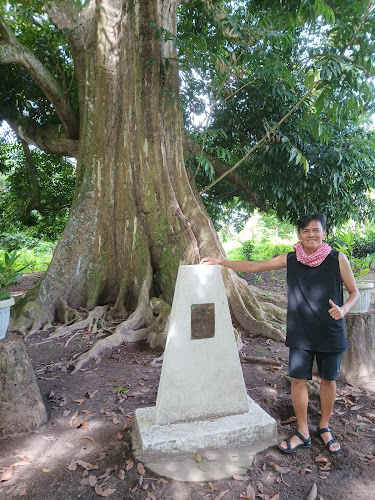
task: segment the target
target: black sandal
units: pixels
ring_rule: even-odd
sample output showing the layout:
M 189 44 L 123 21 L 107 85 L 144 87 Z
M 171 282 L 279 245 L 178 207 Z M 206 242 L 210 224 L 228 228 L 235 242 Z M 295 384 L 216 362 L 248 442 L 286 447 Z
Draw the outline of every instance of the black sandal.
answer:
M 287 448 L 285 448 L 281 447 L 278 443 L 277 447 L 281 452 L 289 454 L 294 453 L 299 449 L 310 449 L 311 447 L 311 437 L 305 438 L 302 434 L 297 431 L 294 435 L 295 435 L 304 443 L 295 446 L 294 448 L 291 448 L 290 440 L 289 438 L 285 440 L 286 444 L 287 444 Z
M 319 429 L 318 427 L 317 432 L 318 436 L 322 441 L 325 447 L 330 453 L 335 454 L 341 453 L 342 451 L 341 444 L 339 449 L 337 450 L 330 450 L 330 446 L 335 443 L 338 443 L 338 441 L 334 436 L 330 428 L 323 428 Z M 325 443 L 323 438 L 321 434 L 326 433 L 330 432 L 333 438 L 326 443 Z

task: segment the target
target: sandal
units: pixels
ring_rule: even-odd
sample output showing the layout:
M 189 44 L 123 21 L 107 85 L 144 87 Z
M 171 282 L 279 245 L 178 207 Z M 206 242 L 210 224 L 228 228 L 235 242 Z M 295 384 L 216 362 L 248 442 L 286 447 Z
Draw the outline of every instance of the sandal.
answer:
M 305 438 L 302 434 L 297 431 L 294 435 L 295 435 L 304 443 L 295 446 L 294 448 L 291 448 L 290 439 L 285 439 L 286 445 L 287 443 L 287 448 L 286 448 L 281 447 L 278 443 L 277 447 L 281 452 L 289 454 L 294 453 L 300 448 L 307 449 L 311 448 L 311 437 Z
M 337 450 L 332 450 L 331 451 L 330 446 L 335 443 L 338 443 L 338 441 L 334 436 L 330 428 L 323 428 L 319 429 L 318 427 L 317 432 L 318 436 L 322 441 L 325 447 L 330 453 L 334 454 L 341 453 L 342 451 L 341 444 L 339 449 Z M 333 438 L 326 443 L 325 443 L 323 438 L 321 434 L 326 433 L 330 432 Z

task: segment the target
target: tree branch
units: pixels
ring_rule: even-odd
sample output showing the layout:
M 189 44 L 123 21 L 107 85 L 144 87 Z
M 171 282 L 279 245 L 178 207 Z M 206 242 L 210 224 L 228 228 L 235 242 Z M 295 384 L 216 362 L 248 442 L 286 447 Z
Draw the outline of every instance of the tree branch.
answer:
M 255 192 L 251 190 L 250 183 L 238 174 L 229 173 L 226 180 L 237 188 L 241 190 L 244 196 L 251 204 L 263 211 L 267 206 L 264 200 Z M 184 149 L 194 154 L 201 154 L 207 158 L 211 163 L 214 170 L 217 176 L 222 176 L 231 168 L 225 162 L 201 150 L 200 145 L 186 135 L 184 141 Z
M 16 39 L 14 35 L 0 15 L 0 64 L 12 63 L 24 68 L 42 90 L 46 96 L 53 105 L 65 129 L 68 139 L 77 139 L 79 136 L 79 120 L 76 113 L 64 91 L 51 74 L 29 49 L 21 45 Z
M 23 117 L 17 120 L 11 120 L 7 118 L 4 118 L 10 126 L 21 139 L 36 146 L 40 149 L 48 153 L 76 158 L 78 154 L 78 140 L 70 139 L 67 138 L 61 126 L 57 125 L 51 126 L 46 125 L 42 126 L 38 125 L 32 120 Z
M 303 102 L 306 100 L 306 99 L 316 87 L 320 82 L 318 79 L 312 86 L 309 90 L 290 110 L 278 123 L 269 130 L 268 134 L 265 134 L 236 164 L 207 186 L 199 193 L 201 195 L 207 191 L 222 179 L 230 174 L 244 162 L 246 158 L 262 144 L 266 141 L 270 134 L 274 132 L 299 106 Z

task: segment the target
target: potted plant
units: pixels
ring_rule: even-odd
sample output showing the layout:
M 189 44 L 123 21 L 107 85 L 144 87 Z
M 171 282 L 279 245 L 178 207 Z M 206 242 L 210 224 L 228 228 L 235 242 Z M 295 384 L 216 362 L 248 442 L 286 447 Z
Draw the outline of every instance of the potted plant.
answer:
M 24 276 L 21 272 L 24 268 L 15 271 L 14 265 L 19 256 L 15 250 L 10 254 L 5 252 L 3 256 L 0 260 L 0 340 L 4 338 L 8 327 L 10 314 L 10 308 L 14 303 L 14 299 L 8 289 Z
M 371 293 L 374 286 L 374 282 L 365 281 L 361 280 L 363 276 L 370 272 L 370 267 L 372 262 L 375 258 L 375 253 L 367 255 L 366 257 L 361 258 L 357 258 L 353 256 L 354 241 L 354 237 L 353 233 L 340 231 L 338 235 L 342 241 L 342 244 L 336 244 L 335 249 L 343 253 L 347 256 L 353 272 L 354 277 L 355 277 L 360 294 L 360 301 L 348 312 L 353 313 L 363 313 L 368 311 L 371 301 Z M 344 285 L 343 290 L 344 302 L 348 299 L 349 294 Z

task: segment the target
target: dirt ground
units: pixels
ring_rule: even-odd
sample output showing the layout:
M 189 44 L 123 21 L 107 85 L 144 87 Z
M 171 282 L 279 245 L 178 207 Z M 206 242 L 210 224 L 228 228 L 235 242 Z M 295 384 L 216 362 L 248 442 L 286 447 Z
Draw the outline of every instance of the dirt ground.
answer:
M 66 338 L 46 342 L 50 330 L 35 334 L 26 340 L 27 350 L 33 365 L 42 397 L 48 412 L 48 423 L 34 432 L 21 435 L 7 435 L 0 437 L 0 498 L 23 498 L 33 500 L 53 500 L 94 499 L 107 496 L 112 499 L 196 500 L 201 499 L 211 500 L 249 498 L 281 500 L 305 500 L 314 484 L 317 488 L 317 498 L 327 500 L 375 500 L 375 380 L 374 390 L 338 383 L 338 391 L 331 426 L 343 447 L 341 455 L 331 455 L 315 435 L 319 417 L 319 399 L 317 393 L 310 393 L 309 415 L 313 449 L 300 451 L 293 455 L 286 455 L 271 447 L 258 454 L 245 474 L 217 481 L 198 483 L 185 483 L 155 476 L 133 458 L 130 437 L 135 409 L 155 405 L 161 368 L 150 365 L 162 352 L 150 349 L 145 342 L 124 345 L 105 354 L 75 374 L 65 371 L 64 366 L 76 353 L 87 350 L 96 340 L 99 333 L 82 332 L 70 341 Z M 284 345 L 275 341 L 250 337 L 242 332 L 243 355 L 269 359 L 266 363 L 254 362 L 242 364 L 244 378 L 249 395 L 278 422 L 279 439 L 294 434 L 293 410 L 290 399 L 290 384 L 286 377 L 288 354 Z M 245 278 L 262 288 L 265 294 L 276 292 L 285 293 L 285 273 L 281 271 Z M 27 276 L 14 292 L 20 294 L 27 290 L 37 276 Z

